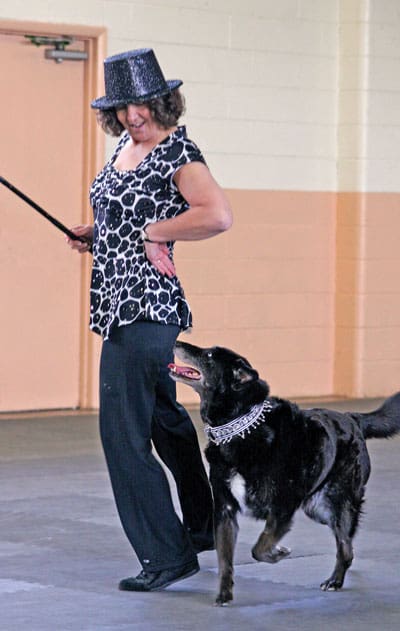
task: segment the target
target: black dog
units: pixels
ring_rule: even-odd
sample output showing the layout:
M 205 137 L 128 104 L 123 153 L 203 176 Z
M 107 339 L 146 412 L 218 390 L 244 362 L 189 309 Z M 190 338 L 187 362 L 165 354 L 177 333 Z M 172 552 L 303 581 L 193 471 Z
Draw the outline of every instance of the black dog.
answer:
M 337 590 L 342 587 L 345 575 L 353 560 L 352 540 L 357 528 L 366 483 L 370 473 L 370 464 L 365 439 L 391 436 L 400 431 L 400 392 L 388 399 L 379 410 L 369 413 L 341 413 L 324 409 L 301 410 L 291 402 L 269 396 L 269 387 L 245 359 L 230 350 L 219 347 L 204 349 L 179 341 L 175 348 L 177 357 L 192 367 L 184 368 L 171 363 L 170 372 L 173 379 L 191 385 L 200 394 L 202 419 L 209 439 L 206 454 L 210 467 L 210 477 L 215 503 L 215 535 L 221 585 L 215 604 L 222 605 L 233 599 L 233 555 L 238 529 L 237 514 L 244 505 L 254 518 L 265 520 L 265 527 L 252 551 L 255 560 L 275 563 L 289 554 L 290 550 L 276 545 L 290 529 L 294 513 L 300 506 L 310 518 L 331 528 L 336 538 L 337 551 L 336 564 L 331 576 L 320 585 L 323 590 Z

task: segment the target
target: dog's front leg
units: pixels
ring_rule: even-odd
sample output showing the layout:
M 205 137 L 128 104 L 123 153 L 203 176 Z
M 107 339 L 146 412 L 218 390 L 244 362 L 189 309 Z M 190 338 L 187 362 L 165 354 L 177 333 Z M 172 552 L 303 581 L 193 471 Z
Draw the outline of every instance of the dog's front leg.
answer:
M 234 582 L 233 577 L 234 573 L 233 566 L 234 553 L 238 530 L 238 525 L 236 516 L 236 512 L 230 504 L 223 504 L 218 511 L 219 514 L 215 516 L 215 540 L 218 559 L 219 579 L 220 579 L 219 592 L 216 599 L 216 605 L 221 606 L 225 605 L 233 599 L 233 588 Z
M 271 563 L 276 563 L 288 556 L 292 551 L 288 548 L 277 545 L 281 538 L 290 530 L 291 522 L 290 520 L 282 520 L 281 524 L 276 518 L 271 515 L 267 518 L 264 530 L 260 535 L 255 545 L 253 546 L 252 553 L 253 558 L 259 561 Z
M 212 487 L 214 502 L 214 518 L 215 542 L 217 553 L 220 584 L 215 604 L 219 606 L 225 605 L 233 599 L 233 565 L 234 553 L 238 530 L 237 514 L 240 508 L 230 489 L 230 481 L 232 477 L 231 469 L 221 458 L 218 447 L 210 444 L 205 452 L 210 465 L 210 482 Z

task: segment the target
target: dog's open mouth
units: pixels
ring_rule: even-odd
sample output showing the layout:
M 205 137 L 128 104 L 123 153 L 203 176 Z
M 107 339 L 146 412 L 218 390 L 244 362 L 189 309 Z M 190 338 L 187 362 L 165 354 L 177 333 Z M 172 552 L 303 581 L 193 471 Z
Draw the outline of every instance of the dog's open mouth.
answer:
M 197 381 L 201 379 L 201 375 L 200 371 L 199 371 L 194 368 L 186 366 L 179 366 L 171 362 L 168 366 L 170 372 L 173 376 L 177 377 L 191 381 Z

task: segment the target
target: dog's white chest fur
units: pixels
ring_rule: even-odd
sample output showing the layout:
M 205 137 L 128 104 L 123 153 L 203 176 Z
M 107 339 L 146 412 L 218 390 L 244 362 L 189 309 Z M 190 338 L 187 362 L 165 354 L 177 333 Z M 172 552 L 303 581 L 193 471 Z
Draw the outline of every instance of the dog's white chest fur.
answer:
M 232 494 L 235 498 L 239 505 L 242 513 L 244 514 L 247 508 L 246 503 L 246 489 L 245 482 L 243 478 L 240 474 L 236 473 L 231 479 L 230 484 L 230 489 Z

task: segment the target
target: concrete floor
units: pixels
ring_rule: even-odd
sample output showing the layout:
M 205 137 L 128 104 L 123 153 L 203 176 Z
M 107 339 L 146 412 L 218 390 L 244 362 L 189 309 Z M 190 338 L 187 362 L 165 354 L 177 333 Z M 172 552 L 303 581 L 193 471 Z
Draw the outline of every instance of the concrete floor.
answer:
M 141 594 L 119 592 L 116 587 L 120 578 L 137 573 L 140 569 L 119 525 L 98 438 L 96 414 L 68 414 L 0 417 L 0 459 L 2 492 L 0 502 L 0 631 L 143 631 L 174 630 L 191 631 L 208 629 L 212 631 L 293 630 L 389 630 L 400 629 L 400 484 L 400 438 L 369 442 L 373 473 L 368 485 L 365 515 L 355 542 L 355 559 L 342 592 L 326 593 L 319 591 L 319 583 L 329 575 L 333 567 L 335 554 L 334 540 L 327 528 L 313 523 L 301 513 L 297 514 L 294 526 L 284 542 L 293 549 L 292 556 L 275 566 L 254 562 L 249 551 L 261 529 L 261 524 L 242 517 L 236 556 L 235 601 L 229 606 L 221 609 L 213 606 L 217 583 L 216 559 L 214 551 L 199 555 L 201 572 L 161 592 Z M 336 409 L 372 409 L 377 401 L 350 402 L 329 404 Z M 193 415 L 203 446 L 205 441 L 195 410 Z

